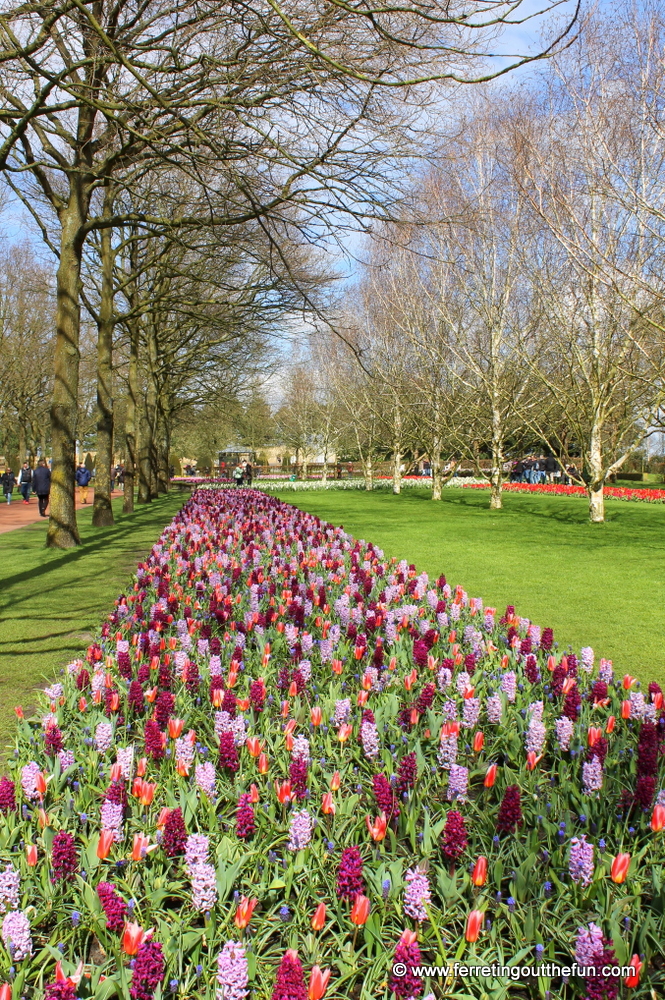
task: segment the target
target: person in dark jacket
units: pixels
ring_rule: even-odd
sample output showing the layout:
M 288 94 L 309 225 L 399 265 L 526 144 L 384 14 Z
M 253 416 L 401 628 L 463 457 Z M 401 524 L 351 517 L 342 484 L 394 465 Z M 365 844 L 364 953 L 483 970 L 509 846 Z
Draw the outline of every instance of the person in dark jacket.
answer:
M 16 478 L 12 468 L 6 468 L 0 480 L 2 484 L 3 491 L 7 504 L 11 504 L 11 499 L 14 487 L 16 484 Z
M 249 461 L 246 461 L 244 469 L 244 481 L 247 486 L 252 486 L 253 471 L 252 467 Z
M 26 461 L 19 472 L 18 481 L 18 485 L 23 498 L 23 503 L 29 503 L 32 480 L 32 470 L 31 470 L 28 462 Z
M 40 516 L 47 517 L 46 510 L 49 500 L 51 480 L 51 473 L 47 466 L 45 461 L 41 459 L 33 474 L 32 480 L 32 484 L 34 491 L 38 497 L 39 511 Z
M 79 491 L 79 498 L 82 504 L 87 504 L 88 486 L 92 475 L 83 463 L 76 469 L 76 481 Z

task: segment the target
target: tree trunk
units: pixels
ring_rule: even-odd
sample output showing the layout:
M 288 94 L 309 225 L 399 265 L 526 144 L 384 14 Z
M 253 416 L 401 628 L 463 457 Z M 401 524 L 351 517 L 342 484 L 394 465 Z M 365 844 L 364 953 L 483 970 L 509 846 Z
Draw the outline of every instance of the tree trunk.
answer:
M 146 408 L 142 408 L 139 427 L 138 470 L 138 493 L 137 500 L 139 504 L 149 503 L 152 499 L 150 485 L 150 464 L 152 449 L 152 436 L 150 422 Z
M 401 493 L 402 473 L 401 475 L 402 453 L 402 417 L 400 405 L 396 405 L 394 409 L 393 422 L 393 459 L 392 492 L 397 495 Z
M 65 549 L 80 544 L 75 507 L 76 435 L 77 431 L 80 347 L 80 274 L 83 240 L 82 228 L 87 214 L 88 195 L 84 192 L 82 179 L 76 174 L 70 183 L 70 194 L 68 204 L 60 213 L 61 232 L 59 265 L 57 275 L 56 334 L 54 358 L 54 386 L 51 408 L 52 459 L 49 525 L 46 546 Z
M 168 492 L 170 479 L 169 464 L 170 445 L 169 418 L 168 414 L 160 404 L 158 412 L 157 452 L 157 494 L 164 494 Z
M 125 434 L 127 451 L 125 467 L 125 474 L 123 508 L 124 513 L 132 513 L 134 509 L 134 495 L 138 454 L 137 450 L 138 402 L 139 398 L 138 379 L 138 363 L 139 341 L 138 324 L 133 321 L 130 333 L 130 351 L 128 369 L 128 391 L 126 413 Z
M 373 462 L 371 453 L 368 453 L 367 457 L 363 464 L 365 483 L 365 491 L 373 491 L 373 477 L 374 473 L 373 466 Z
M 18 423 L 18 445 L 20 468 L 27 457 L 27 439 L 24 419 L 21 414 Z
M 591 523 L 604 523 L 604 479 L 602 457 L 602 427 L 600 423 L 595 423 L 591 431 L 590 444 L 587 463 L 590 476 L 588 487 L 589 505 L 589 514 Z
M 491 485 L 490 504 L 490 509 L 502 509 L 503 462 L 504 458 L 502 447 L 502 424 L 500 408 L 494 393 L 492 404 L 492 440 L 491 444 L 492 452 L 492 464 L 490 480 Z
M 437 436 L 433 442 L 432 452 L 429 456 L 431 465 L 432 479 L 432 500 L 440 501 L 442 497 L 442 482 L 441 455 L 442 439 Z
M 157 496 L 157 421 L 158 393 L 155 374 L 157 363 L 157 344 L 154 320 L 150 318 L 148 330 L 147 386 L 144 417 L 141 423 L 139 457 L 139 488 L 138 503 L 150 503 Z
M 98 330 L 97 357 L 97 441 L 96 470 L 92 524 L 97 527 L 108 526 L 114 523 L 110 489 L 113 439 L 112 358 L 114 321 L 113 313 L 114 299 L 114 257 L 111 227 L 101 230 L 101 258 L 102 280 Z M 103 214 L 107 218 L 111 216 L 113 204 L 112 186 L 106 185 Z

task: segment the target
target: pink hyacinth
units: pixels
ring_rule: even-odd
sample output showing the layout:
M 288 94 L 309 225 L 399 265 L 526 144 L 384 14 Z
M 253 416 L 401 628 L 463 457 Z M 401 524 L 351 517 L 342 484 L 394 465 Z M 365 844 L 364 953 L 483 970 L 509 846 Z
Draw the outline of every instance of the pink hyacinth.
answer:
M 217 1000 L 246 1000 L 249 990 L 248 965 L 244 947 L 238 942 L 228 940 L 217 957 L 217 981 L 218 985 Z
M 404 899 L 404 911 L 407 915 L 420 922 L 427 920 L 428 916 L 425 907 L 431 903 L 431 895 L 428 876 L 418 868 L 408 870 L 405 876 L 406 887 Z

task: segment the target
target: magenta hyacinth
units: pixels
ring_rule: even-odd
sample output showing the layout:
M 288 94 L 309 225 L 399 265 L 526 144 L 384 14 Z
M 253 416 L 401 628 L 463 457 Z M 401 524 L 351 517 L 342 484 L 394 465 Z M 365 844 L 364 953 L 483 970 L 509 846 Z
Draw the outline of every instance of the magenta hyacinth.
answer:
M 221 733 L 220 739 L 219 756 L 219 767 L 233 773 L 238 772 L 240 765 L 237 750 L 235 746 L 233 731 L 226 731 Z
M 414 1000 L 422 995 L 423 985 L 421 978 L 412 970 L 422 964 L 421 953 L 417 942 L 407 943 L 400 941 L 396 947 L 393 962 L 393 966 L 400 964 L 406 967 L 406 974 L 402 976 L 391 974 L 389 982 L 389 989 L 401 1000 Z
M 517 828 L 521 826 L 523 822 L 521 806 L 521 798 L 519 786 L 515 785 L 511 785 L 506 788 L 499 810 L 496 825 L 499 833 L 514 833 Z
M 442 856 L 449 864 L 454 865 L 459 861 L 467 847 L 468 840 L 464 817 L 459 811 L 451 810 L 447 814 L 441 847 Z
M 165 823 L 164 828 L 162 844 L 164 852 L 169 859 L 183 854 L 186 846 L 187 838 L 187 833 L 181 809 L 179 807 L 170 811 Z
M 15 793 L 15 783 L 5 776 L 0 779 L 0 810 L 4 815 L 8 815 L 8 813 L 16 811 L 17 807 Z
M 76 986 L 68 980 L 57 981 L 45 987 L 44 1000 L 76 1000 Z
M 142 942 L 138 950 L 134 965 L 130 995 L 133 1000 L 153 1000 L 153 995 L 157 986 L 161 984 L 164 978 L 165 966 L 161 944 L 152 940 Z
M 156 721 L 150 719 L 146 722 L 144 732 L 145 748 L 146 754 L 156 760 L 160 760 L 164 758 L 165 752 L 161 731 Z
M 362 873 L 363 869 L 363 862 L 358 847 L 352 846 L 343 849 L 337 875 L 337 895 L 341 898 L 353 901 L 357 895 L 364 892 L 365 884 Z
M 53 874 L 51 879 L 55 883 L 72 881 L 78 869 L 78 858 L 75 841 L 71 834 L 61 831 L 55 835 L 52 845 L 52 856 L 51 861 Z
M 282 958 L 278 971 L 275 986 L 273 990 L 271 1000 L 307 1000 L 307 990 L 300 961 L 295 951 L 289 949 Z
M 236 817 L 236 833 L 239 838 L 243 839 L 247 839 L 255 834 L 255 819 L 254 810 L 248 794 L 242 794 L 238 801 Z
M 127 911 L 127 907 L 124 901 L 117 892 L 115 887 L 112 883 L 104 882 L 100 882 L 97 886 L 97 892 L 103 910 L 106 917 L 106 928 L 114 932 L 120 932 L 123 928 Z

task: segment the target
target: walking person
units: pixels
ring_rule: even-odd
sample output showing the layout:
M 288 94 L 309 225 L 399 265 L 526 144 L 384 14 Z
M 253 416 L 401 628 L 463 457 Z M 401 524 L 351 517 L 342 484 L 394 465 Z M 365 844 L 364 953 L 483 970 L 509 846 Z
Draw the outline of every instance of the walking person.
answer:
M 118 487 L 120 491 L 124 492 L 125 474 L 125 470 L 123 465 L 118 465 L 116 468 L 116 473 L 117 477 Z
M 23 498 L 23 503 L 29 503 L 32 483 L 32 470 L 31 470 L 28 462 L 26 461 L 19 472 L 18 485 Z
M 32 479 L 32 487 L 38 498 L 39 512 L 40 516 L 47 517 L 46 510 L 49 500 L 51 480 L 51 472 L 47 466 L 44 459 L 40 459 L 37 467 L 34 471 Z
M 236 486 L 242 486 L 244 473 L 242 467 L 239 463 L 235 468 L 233 474 L 233 478 L 235 482 Z
M 246 485 L 251 487 L 252 483 L 253 471 L 252 467 L 249 461 L 246 461 L 244 469 L 244 481 Z
M 76 484 L 78 488 L 79 498 L 82 504 L 87 504 L 88 487 L 91 477 L 91 473 L 83 463 L 76 469 Z
M 6 468 L 0 480 L 2 484 L 3 492 L 8 506 L 11 502 L 14 487 L 16 484 L 16 476 L 11 468 Z

